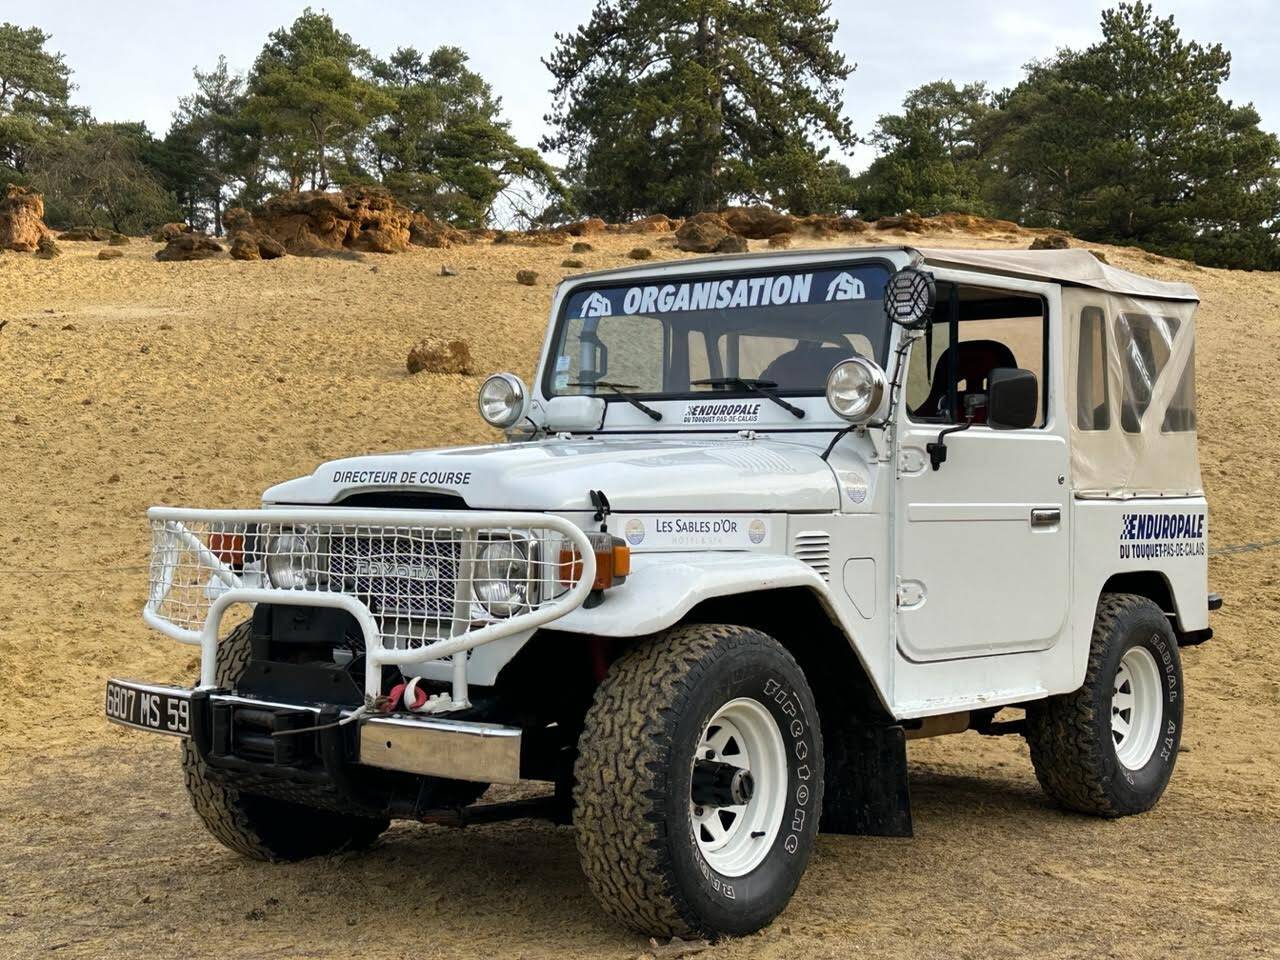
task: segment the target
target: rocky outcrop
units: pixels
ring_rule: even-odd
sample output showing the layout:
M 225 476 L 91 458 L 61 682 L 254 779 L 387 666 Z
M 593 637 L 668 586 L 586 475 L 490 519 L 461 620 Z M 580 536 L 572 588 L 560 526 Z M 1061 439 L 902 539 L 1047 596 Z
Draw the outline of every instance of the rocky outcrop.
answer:
M 719 253 L 745 253 L 749 251 L 749 246 L 746 238 L 731 233 L 724 236 L 716 246 L 714 252 Z
M 731 233 L 728 223 L 717 213 L 704 212 L 695 215 L 685 221 L 676 232 L 676 249 L 688 252 L 706 253 L 713 252 L 722 240 Z
M 720 215 L 731 232 L 748 239 L 767 239 L 774 236 L 794 233 L 797 228 L 797 219 L 791 215 L 781 213 L 765 205 L 727 207 Z
M 446 248 L 470 242 L 471 238 L 465 233 L 449 225 L 434 220 L 422 212 L 413 213 L 410 225 L 410 242 L 415 245 L 431 248 Z
M 123 258 L 124 252 L 116 247 L 109 246 L 99 251 L 96 258 L 103 261 Z
M 472 359 L 467 341 L 459 339 L 428 338 L 423 340 L 410 349 L 406 363 L 409 374 L 424 372 L 442 374 L 456 374 L 469 375 L 474 372 Z
M 628 257 L 633 260 L 648 260 L 653 257 L 653 253 L 651 249 L 647 247 L 636 247 L 629 251 Z
M 222 245 L 213 239 L 202 234 L 192 233 L 181 233 L 167 242 L 166 246 L 155 254 L 155 260 L 165 262 L 179 262 L 209 259 L 224 251 Z
M 619 231 L 623 233 L 658 233 L 669 232 L 675 228 L 676 222 L 663 214 L 654 214 L 620 226 Z
M 1036 237 L 1030 245 L 1029 250 L 1064 250 L 1070 248 L 1068 237 L 1064 234 L 1060 233 L 1051 233 L 1042 236 Z
M 35 251 L 37 258 L 48 259 L 53 259 L 61 255 L 61 250 L 53 238 L 52 234 L 46 234 L 38 240 Z
M 187 224 L 178 222 L 173 222 L 162 225 L 153 235 L 151 239 L 155 242 L 168 242 L 184 234 L 193 232 L 191 226 Z
M 235 207 L 227 210 L 223 221 L 228 231 L 229 252 L 232 259 L 244 261 L 253 261 L 278 258 L 285 255 L 286 251 L 283 244 L 267 235 L 257 228 L 253 216 L 243 208 Z
M 897 216 L 886 216 L 874 221 L 874 228 L 879 231 L 895 231 L 911 233 L 921 233 L 927 231 L 928 225 L 924 217 L 916 213 L 910 211 Z
M 42 238 L 53 236 L 43 221 L 44 207 L 42 195 L 27 188 L 9 184 L 0 203 L 0 248 L 21 252 L 30 252 L 36 250 Z
M 106 242 L 112 237 L 112 231 L 96 226 L 77 226 L 59 234 L 57 238 L 60 241 L 85 242 Z
M 533 286 L 537 284 L 539 274 L 535 271 L 526 269 L 517 271 L 515 279 L 518 284 L 529 286 Z
M 389 192 L 378 188 L 348 188 L 342 192 L 313 191 L 281 194 L 271 198 L 253 212 L 253 223 L 259 231 L 282 245 L 288 253 L 305 256 L 325 255 L 345 250 L 385 253 L 401 252 L 409 247 L 413 213 L 396 202 Z
M 604 233 L 608 226 L 604 220 L 598 217 L 593 217 L 567 225 L 564 231 L 571 236 L 580 237 Z

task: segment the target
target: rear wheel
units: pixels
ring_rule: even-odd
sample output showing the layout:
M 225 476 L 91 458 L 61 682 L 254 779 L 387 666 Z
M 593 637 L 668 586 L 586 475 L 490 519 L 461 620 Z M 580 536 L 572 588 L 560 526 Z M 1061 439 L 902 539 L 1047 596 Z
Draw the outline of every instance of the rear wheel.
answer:
M 1116 817 L 1142 812 L 1154 806 L 1165 790 L 1175 765 L 1182 729 L 1183 681 L 1177 643 L 1165 614 L 1148 598 L 1126 594 L 1105 594 L 1099 603 L 1084 684 L 1073 693 L 1051 697 L 1027 708 L 1027 738 L 1038 779 L 1047 794 L 1067 809 L 1105 817 Z
M 575 768 L 574 820 L 583 868 L 593 893 L 611 915 L 648 935 L 747 934 L 767 925 L 786 906 L 805 869 L 820 819 L 823 777 L 821 731 L 812 695 L 800 667 L 776 641 L 756 630 L 726 625 L 684 625 L 640 643 L 612 665 L 588 712 Z
M 368 818 L 322 810 L 278 799 L 244 794 L 227 786 L 213 776 L 190 740 L 184 740 L 182 760 L 186 788 L 195 810 L 208 832 L 230 849 L 257 860 L 289 861 L 369 846 L 390 825 L 386 818 Z M 217 682 L 220 687 L 232 688 L 250 661 L 250 621 L 237 626 L 218 647 Z

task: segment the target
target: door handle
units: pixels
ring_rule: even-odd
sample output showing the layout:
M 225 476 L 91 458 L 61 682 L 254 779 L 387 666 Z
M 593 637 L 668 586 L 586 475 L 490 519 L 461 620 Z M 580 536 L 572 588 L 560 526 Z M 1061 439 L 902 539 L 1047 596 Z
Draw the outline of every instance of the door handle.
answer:
M 1036 508 L 1031 510 L 1030 517 L 1030 524 L 1034 527 L 1045 527 L 1054 526 L 1060 523 L 1061 519 L 1061 508 L 1053 507 L 1055 508 Z

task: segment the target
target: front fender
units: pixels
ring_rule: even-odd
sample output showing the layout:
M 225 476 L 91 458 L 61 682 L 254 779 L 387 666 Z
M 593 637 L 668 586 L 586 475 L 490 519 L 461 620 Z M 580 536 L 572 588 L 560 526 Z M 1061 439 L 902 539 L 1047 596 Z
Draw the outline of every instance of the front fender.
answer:
M 603 602 L 593 608 L 579 607 L 554 621 L 549 628 L 559 631 L 615 637 L 645 636 L 677 624 L 698 603 L 716 597 L 787 587 L 803 586 L 814 590 L 829 608 L 828 585 L 812 568 L 792 556 L 738 552 L 702 552 L 641 554 L 632 556 L 632 570 L 625 583 L 604 593 Z

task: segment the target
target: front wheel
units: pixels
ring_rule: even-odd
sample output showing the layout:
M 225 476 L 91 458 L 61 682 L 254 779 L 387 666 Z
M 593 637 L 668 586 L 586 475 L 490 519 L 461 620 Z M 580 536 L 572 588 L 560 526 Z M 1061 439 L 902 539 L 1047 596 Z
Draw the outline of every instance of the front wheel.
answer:
M 753 629 L 726 625 L 686 625 L 661 633 L 632 649 L 611 667 L 587 714 L 575 769 L 574 818 L 581 861 L 592 892 L 610 914 L 647 935 L 742 935 L 762 928 L 781 912 L 798 886 L 818 830 L 823 792 L 823 754 L 819 721 L 809 685 L 793 657 L 773 639 Z
M 1178 646 L 1166 616 L 1152 601 L 1138 595 L 1104 594 L 1098 605 L 1084 684 L 1076 691 L 1030 705 L 1027 710 L 1027 738 L 1037 777 L 1048 795 L 1067 809 L 1105 817 L 1119 817 L 1151 809 L 1163 794 L 1174 768 L 1182 731 L 1183 683 Z

